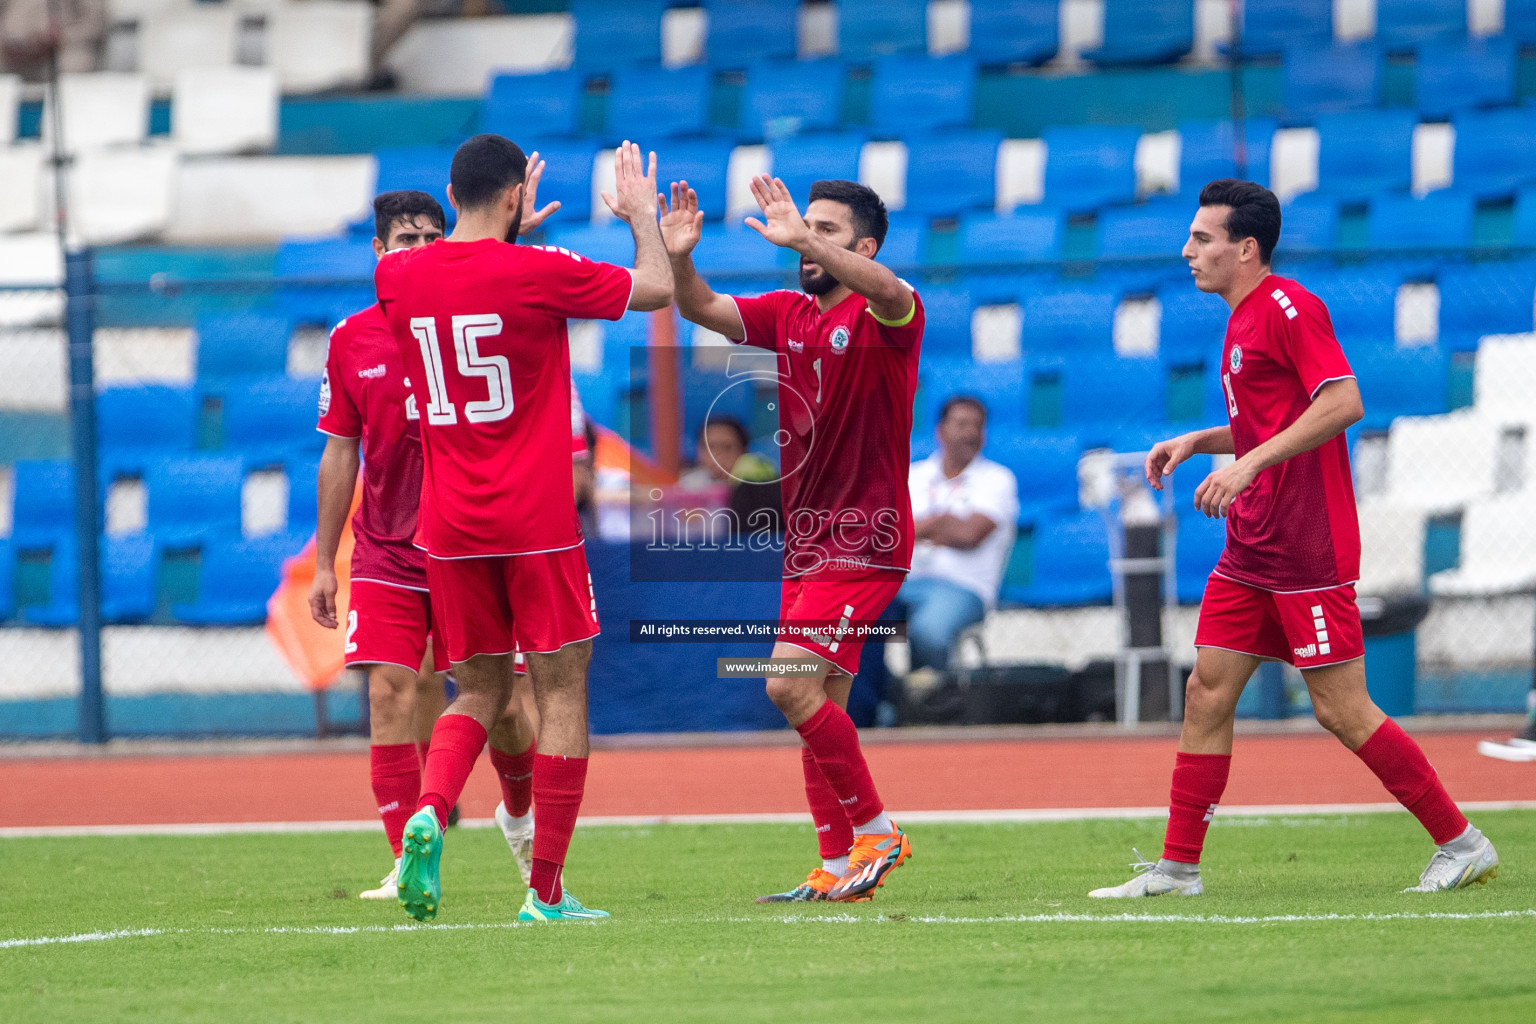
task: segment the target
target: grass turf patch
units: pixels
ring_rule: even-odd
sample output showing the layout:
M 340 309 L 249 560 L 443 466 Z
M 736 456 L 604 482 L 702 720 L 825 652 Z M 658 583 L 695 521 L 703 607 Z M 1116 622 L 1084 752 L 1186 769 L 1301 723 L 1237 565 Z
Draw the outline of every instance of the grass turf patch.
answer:
M 816 861 L 809 825 L 606 827 L 579 830 L 567 871 L 574 892 L 615 917 L 599 924 L 512 926 L 523 890 L 496 830 L 450 830 L 443 855 L 444 899 L 437 927 L 411 924 L 397 905 L 356 899 L 389 865 L 381 835 L 345 833 L 3 840 L 9 898 L 0 905 L 0 1001 L 6 1020 L 378 1021 L 406 1014 L 436 1021 L 481 1021 L 520 1014 L 547 1021 L 1000 1021 L 1528 1021 L 1536 1019 L 1536 876 L 1527 867 L 1536 851 L 1536 812 L 1479 814 L 1505 863 L 1497 882 L 1450 894 L 1404 894 L 1433 849 L 1407 814 L 1218 820 L 1207 845 L 1205 897 L 1119 902 L 1088 900 L 1086 890 L 1126 879 L 1132 845 L 1155 857 L 1162 822 L 1105 820 L 1046 824 L 922 825 L 911 829 L 915 855 L 868 904 L 757 906 L 754 895 L 793 886 Z M 61 943 L 5 946 L 5 941 L 116 932 L 139 933 Z

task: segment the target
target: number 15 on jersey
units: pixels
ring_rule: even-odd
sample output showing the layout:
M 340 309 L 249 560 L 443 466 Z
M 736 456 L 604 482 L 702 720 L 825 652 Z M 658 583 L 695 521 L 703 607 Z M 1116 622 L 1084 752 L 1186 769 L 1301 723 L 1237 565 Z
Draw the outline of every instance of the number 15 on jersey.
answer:
M 503 324 L 499 314 L 459 314 L 450 318 L 458 374 L 464 378 L 483 378 L 486 396 L 462 402 L 464 419 L 470 423 L 494 422 L 510 417 L 514 407 L 510 366 L 505 355 L 480 353 L 480 340 L 500 336 Z M 433 317 L 415 317 L 410 320 L 410 327 L 422 350 L 428 396 L 425 421 L 432 427 L 458 423 L 459 409 L 454 398 L 449 395 L 436 321 Z

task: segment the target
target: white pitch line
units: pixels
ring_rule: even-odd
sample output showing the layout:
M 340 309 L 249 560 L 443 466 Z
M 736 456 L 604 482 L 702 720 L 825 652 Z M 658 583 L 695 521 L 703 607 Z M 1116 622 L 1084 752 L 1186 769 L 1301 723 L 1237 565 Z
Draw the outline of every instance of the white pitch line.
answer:
M 206 836 L 263 833 L 326 833 L 375 831 L 381 827 L 377 819 L 361 820 L 6 827 L 0 829 L 0 839 L 99 836 Z M 895 816 L 903 823 L 932 824 L 952 823 L 959 824 L 1034 823 L 1111 819 L 1159 819 L 1167 816 L 1167 807 L 1057 808 L 906 811 Z M 742 813 L 738 814 L 582 816 L 579 823 L 583 827 L 649 827 L 667 825 L 801 824 L 809 821 L 806 813 Z M 1221 806 L 1216 822 L 1230 818 L 1321 816 L 1385 813 L 1403 810 L 1396 802 L 1373 803 L 1290 805 L 1249 805 Z M 1536 801 L 1479 801 L 1459 804 L 1467 812 L 1536 809 Z M 457 827 L 475 829 L 494 827 L 493 819 L 462 819 Z

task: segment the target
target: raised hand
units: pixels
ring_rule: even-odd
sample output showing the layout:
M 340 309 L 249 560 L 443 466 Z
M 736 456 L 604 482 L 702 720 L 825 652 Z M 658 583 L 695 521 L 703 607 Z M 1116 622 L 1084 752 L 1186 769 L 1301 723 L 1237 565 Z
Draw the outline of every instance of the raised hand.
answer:
M 561 208 L 561 201 L 553 201 L 541 209 L 537 209 L 537 191 L 546 163 L 535 150 L 528 158 L 528 169 L 524 185 L 523 214 L 519 229 L 519 236 L 525 236 L 537 229 L 547 218 Z
M 647 217 L 654 219 L 656 215 L 655 198 L 657 194 L 656 179 L 657 158 L 654 152 L 650 152 L 648 165 L 643 161 L 640 146 L 626 140 L 615 152 L 615 188 L 613 193 L 603 192 L 602 197 L 616 217 L 633 226 Z
M 764 215 L 762 222 L 755 218 L 746 218 L 745 223 L 775 245 L 796 250 L 809 239 L 810 235 L 799 210 L 782 180 L 765 175 L 758 175 L 751 181 L 751 191 Z
M 657 204 L 660 217 L 660 231 L 669 256 L 676 257 L 689 254 L 700 240 L 704 215 L 699 209 L 697 193 L 684 181 L 672 183 L 670 205 L 666 196 L 658 193 Z

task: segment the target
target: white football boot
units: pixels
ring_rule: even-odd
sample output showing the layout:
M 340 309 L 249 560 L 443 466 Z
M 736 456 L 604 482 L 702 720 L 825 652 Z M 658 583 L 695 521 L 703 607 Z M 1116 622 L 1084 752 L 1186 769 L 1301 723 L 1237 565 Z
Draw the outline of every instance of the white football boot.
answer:
M 391 900 L 398 900 L 398 873 L 400 861 L 397 857 L 391 871 L 382 879 L 378 888 L 359 893 L 359 897 L 364 899 Z
M 1406 892 L 1430 892 L 1454 890 L 1476 884 L 1484 884 L 1497 877 L 1499 858 L 1493 844 L 1479 831 L 1469 825 L 1467 831 L 1455 840 L 1439 846 L 1421 875 L 1419 885 L 1402 890 Z
M 1171 895 L 1199 895 L 1203 893 L 1203 886 L 1196 867 L 1193 877 L 1185 878 L 1177 877 L 1163 870 L 1157 862 L 1147 861 L 1138 851 L 1133 849 L 1137 860 L 1130 865 L 1138 873 L 1122 885 L 1092 890 L 1088 895 L 1095 898 L 1126 898 Z

